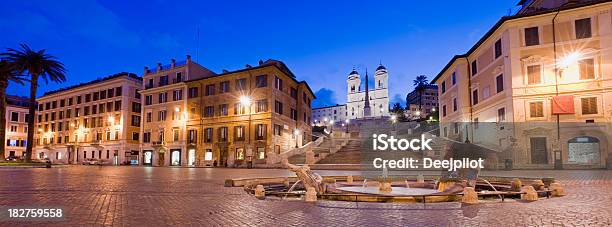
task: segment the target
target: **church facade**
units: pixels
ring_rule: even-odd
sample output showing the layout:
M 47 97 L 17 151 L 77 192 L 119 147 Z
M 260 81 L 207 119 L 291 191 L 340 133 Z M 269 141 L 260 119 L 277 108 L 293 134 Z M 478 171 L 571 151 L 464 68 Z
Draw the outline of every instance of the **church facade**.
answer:
M 385 117 L 389 116 L 389 104 L 388 81 L 388 74 L 387 70 L 383 65 L 379 65 L 376 70 L 374 76 L 374 85 L 372 89 L 369 88 L 369 76 L 366 69 L 364 83 L 363 85 L 364 89 L 362 89 L 362 82 L 361 77 L 355 69 L 349 74 L 347 81 L 347 102 L 346 107 L 347 119 L 375 118 L 380 117 Z

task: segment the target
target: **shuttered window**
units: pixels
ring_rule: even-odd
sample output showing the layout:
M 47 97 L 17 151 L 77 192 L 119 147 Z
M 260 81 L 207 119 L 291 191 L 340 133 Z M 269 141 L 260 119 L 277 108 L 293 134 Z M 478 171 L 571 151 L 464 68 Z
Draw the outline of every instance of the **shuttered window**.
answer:
M 530 116 L 531 118 L 544 117 L 543 110 L 543 102 L 531 102 L 530 105 Z
M 541 82 L 541 65 L 532 65 L 527 67 L 527 76 L 528 84 L 531 85 L 536 84 L 540 84 Z
M 583 59 L 579 61 L 579 69 L 580 79 L 582 80 L 589 79 L 593 79 L 595 78 L 594 69 L 594 59 Z
M 581 98 L 581 103 L 582 113 L 583 115 L 590 114 L 597 114 L 598 110 L 597 109 L 597 98 L 595 97 L 590 97 L 588 98 Z

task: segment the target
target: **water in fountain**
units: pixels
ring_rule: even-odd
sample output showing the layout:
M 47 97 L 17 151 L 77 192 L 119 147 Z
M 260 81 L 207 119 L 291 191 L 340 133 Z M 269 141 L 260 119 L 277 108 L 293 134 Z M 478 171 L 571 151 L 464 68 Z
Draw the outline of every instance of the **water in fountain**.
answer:
M 498 192 L 494 186 L 487 180 L 482 178 L 477 178 L 481 180 L 482 180 L 488 184 L 495 192 Z M 501 195 L 498 194 L 498 197 L 501 199 L 503 199 Z

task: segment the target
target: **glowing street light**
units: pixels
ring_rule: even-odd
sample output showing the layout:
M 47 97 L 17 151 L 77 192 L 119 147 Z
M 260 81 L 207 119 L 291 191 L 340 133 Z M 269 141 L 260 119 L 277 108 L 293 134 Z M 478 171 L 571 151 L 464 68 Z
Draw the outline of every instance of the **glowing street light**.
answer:
M 180 108 L 179 107 L 175 107 L 175 112 L 179 112 L 180 110 Z
M 240 96 L 239 100 L 240 102 L 243 106 L 249 106 L 251 103 L 251 98 L 248 96 L 242 95 L 244 96 Z
M 114 118 L 113 116 L 110 116 L 108 117 L 108 121 L 110 124 L 114 124 L 115 119 Z
M 571 53 L 570 53 L 563 58 L 561 60 L 560 65 L 562 68 L 566 68 L 574 64 L 581 58 L 581 54 L 577 52 L 573 52 Z
M 295 139 L 295 148 L 298 148 L 298 137 L 300 133 L 299 129 L 296 128 L 294 131 Z

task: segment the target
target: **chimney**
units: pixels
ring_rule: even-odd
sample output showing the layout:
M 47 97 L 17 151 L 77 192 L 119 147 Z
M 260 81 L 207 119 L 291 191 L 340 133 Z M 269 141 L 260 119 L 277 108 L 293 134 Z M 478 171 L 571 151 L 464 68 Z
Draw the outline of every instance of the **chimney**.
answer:
M 161 63 L 157 63 L 157 72 L 160 72 L 162 69 L 162 64 Z
M 186 62 L 189 63 L 191 62 L 191 55 L 186 55 Z
M 260 64 L 258 65 L 262 65 L 264 62 L 264 61 L 260 59 L 258 63 Z
M 175 68 L 176 66 L 176 60 L 175 59 L 171 59 L 171 68 Z
M 247 64 L 246 63 L 245 68 L 251 68 L 253 67 L 249 64 Z
M 142 75 L 145 75 L 149 73 L 149 69 L 146 65 L 144 68 L 144 74 Z

